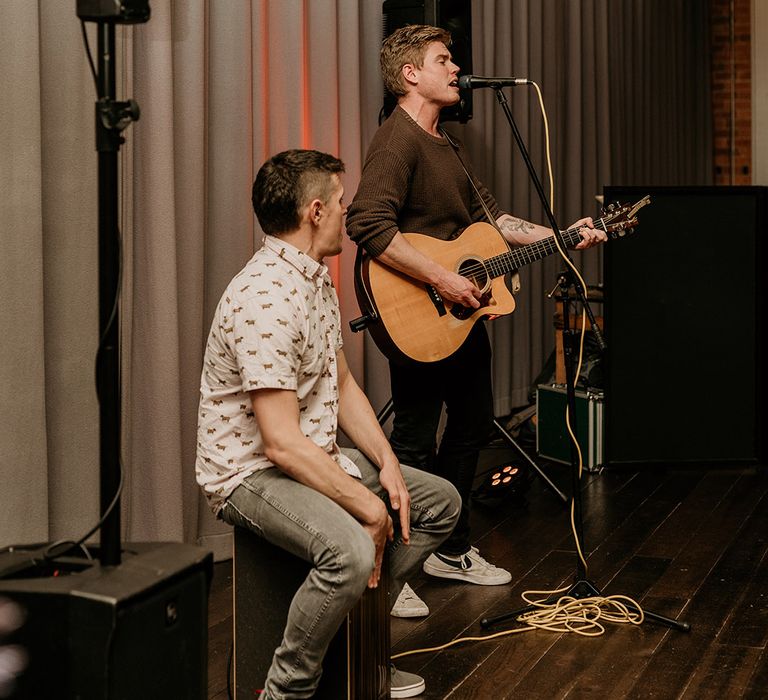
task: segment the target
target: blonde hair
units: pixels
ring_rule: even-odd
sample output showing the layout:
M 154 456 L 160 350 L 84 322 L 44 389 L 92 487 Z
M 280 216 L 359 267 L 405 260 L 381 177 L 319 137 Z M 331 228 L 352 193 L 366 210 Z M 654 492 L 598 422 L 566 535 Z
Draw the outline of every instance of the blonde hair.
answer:
M 426 25 L 406 25 L 389 35 L 383 42 L 380 54 L 380 63 L 383 81 L 387 90 L 394 95 L 399 97 L 406 94 L 406 88 L 402 76 L 402 69 L 404 65 L 410 63 L 418 68 L 422 67 L 426 51 L 429 44 L 435 42 L 441 42 L 450 47 L 451 35 L 447 30 L 437 27 Z

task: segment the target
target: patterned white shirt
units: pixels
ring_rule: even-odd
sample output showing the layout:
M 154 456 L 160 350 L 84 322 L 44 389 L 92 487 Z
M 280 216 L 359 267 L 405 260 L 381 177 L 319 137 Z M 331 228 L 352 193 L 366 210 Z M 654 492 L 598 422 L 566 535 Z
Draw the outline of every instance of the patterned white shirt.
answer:
M 293 390 L 297 395 L 301 432 L 326 452 L 350 475 L 360 477 L 357 466 L 340 452 L 336 443 L 338 408 L 338 380 L 337 353 L 342 346 L 338 299 L 326 266 L 276 237 L 267 235 L 263 246 L 229 284 L 217 306 L 205 352 L 198 417 L 196 476 L 216 514 L 227 497 L 247 476 L 260 469 L 274 467 L 264 453 L 264 442 L 252 410 L 249 391 L 265 388 Z

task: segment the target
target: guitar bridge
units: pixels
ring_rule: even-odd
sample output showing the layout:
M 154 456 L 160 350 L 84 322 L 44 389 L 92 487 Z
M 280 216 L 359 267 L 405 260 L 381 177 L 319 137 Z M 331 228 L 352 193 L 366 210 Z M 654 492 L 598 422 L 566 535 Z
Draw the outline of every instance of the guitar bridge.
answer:
M 425 288 L 430 299 L 435 307 L 437 311 L 439 316 L 444 316 L 447 312 L 443 300 L 441 296 L 433 286 L 426 284 Z

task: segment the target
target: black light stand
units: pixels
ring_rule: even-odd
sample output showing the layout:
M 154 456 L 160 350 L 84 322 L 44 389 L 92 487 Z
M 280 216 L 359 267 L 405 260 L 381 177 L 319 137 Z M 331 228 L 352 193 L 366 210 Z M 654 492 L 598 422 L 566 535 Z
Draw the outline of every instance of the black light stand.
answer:
M 563 336 L 566 377 L 566 389 L 568 410 L 574 434 L 576 417 L 574 362 L 572 336 L 569 326 L 569 289 L 573 286 L 587 316 L 599 347 L 604 353 L 606 345 L 579 281 L 569 270 L 559 276 L 563 305 Z M 570 261 L 570 256 L 558 225 L 507 102 L 501 84 L 489 86 L 494 89 L 498 101 L 512 130 L 515 141 L 522 156 L 545 213 L 547 220 L 563 254 Z M 571 443 L 572 499 L 577 547 L 583 547 L 583 524 L 580 477 L 576 445 Z M 603 595 L 586 577 L 586 568 L 581 557 L 578 557 L 575 581 L 569 590 L 564 595 L 579 599 Z M 647 611 L 643 611 L 646 618 L 682 631 L 690 631 L 690 624 L 658 615 Z M 481 627 L 487 628 L 504 621 L 516 618 L 535 607 L 528 606 L 523 609 L 481 620 Z M 626 604 L 631 611 L 638 612 L 632 604 Z
M 95 107 L 96 147 L 98 154 L 98 193 L 99 327 L 100 339 L 96 367 L 96 384 L 99 401 L 100 429 L 100 496 L 101 512 L 106 514 L 100 533 L 100 561 L 103 566 L 116 566 L 121 562 L 119 500 L 113 504 L 121 482 L 120 452 L 121 436 L 120 409 L 121 403 L 119 362 L 119 295 L 121 256 L 118 222 L 118 151 L 124 140 L 120 133 L 133 121 L 138 120 L 140 112 L 136 101 L 117 102 L 115 98 L 116 71 L 115 48 L 115 22 L 103 20 L 97 23 L 98 42 L 96 79 L 98 98 Z

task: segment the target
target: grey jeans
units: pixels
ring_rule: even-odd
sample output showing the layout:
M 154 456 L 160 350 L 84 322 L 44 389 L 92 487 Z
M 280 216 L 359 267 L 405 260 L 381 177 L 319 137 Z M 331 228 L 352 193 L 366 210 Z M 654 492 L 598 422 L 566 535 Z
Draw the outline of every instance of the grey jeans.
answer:
M 292 600 L 281 644 L 275 652 L 262 696 L 271 700 L 312 697 L 320 678 L 323 658 L 330 642 L 346 615 L 363 594 L 374 563 L 374 543 L 357 520 L 330 499 L 292 479 L 275 467 L 253 473 L 228 497 L 221 516 L 231 524 L 248 528 L 272 543 L 312 564 L 312 568 Z M 402 472 L 411 497 L 411 543 L 404 546 L 399 530 L 399 516 L 389 508 L 395 527 L 395 539 L 388 545 L 390 598 L 393 605 L 406 579 L 417 572 L 422 563 L 452 532 L 461 508 L 461 500 L 455 488 L 443 478 L 402 465 Z M 379 471 L 357 450 L 343 450 L 360 468 L 363 483 L 389 505 L 387 495 L 379 483 Z

